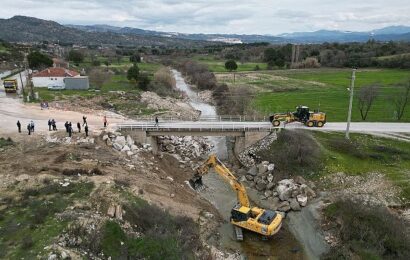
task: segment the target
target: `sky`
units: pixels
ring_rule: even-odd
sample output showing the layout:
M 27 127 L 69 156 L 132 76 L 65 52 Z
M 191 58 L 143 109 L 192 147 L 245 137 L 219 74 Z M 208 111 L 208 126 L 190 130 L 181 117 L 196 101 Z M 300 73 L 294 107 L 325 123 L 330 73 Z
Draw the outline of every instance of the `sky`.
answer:
M 393 25 L 410 25 L 410 0 L 266 0 L 143 0 L 0 0 L 0 18 L 9 18 L 15 15 L 31 16 L 43 19 L 56 21 L 62 24 L 78 24 L 82 25 L 103 24 L 125 27 L 125 26 L 160 31 L 188 33 L 228 33 L 251 34 L 264 34 L 275 35 L 283 33 L 302 31 L 313 31 L 323 29 L 353 31 L 367 31 Z

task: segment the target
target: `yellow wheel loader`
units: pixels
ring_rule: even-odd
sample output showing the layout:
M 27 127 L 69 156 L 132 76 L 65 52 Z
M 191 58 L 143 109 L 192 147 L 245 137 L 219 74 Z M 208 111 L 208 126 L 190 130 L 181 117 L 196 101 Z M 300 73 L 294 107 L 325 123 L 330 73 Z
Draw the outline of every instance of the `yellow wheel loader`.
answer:
M 269 118 L 270 122 L 276 127 L 280 126 L 281 122 L 289 123 L 294 122 L 300 122 L 304 124 L 309 127 L 323 127 L 326 122 L 326 114 L 323 112 L 315 112 L 309 111 L 309 107 L 305 106 L 297 106 L 295 112 L 279 113 L 272 114 Z
M 223 177 L 230 185 L 232 189 L 236 191 L 238 200 L 237 204 L 232 208 L 231 213 L 230 221 L 234 226 L 237 240 L 243 240 L 242 228 L 252 231 L 261 235 L 264 237 L 271 237 L 279 231 L 282 225 L 282 215 L 274 211 L 251 206 L 244 186 L 234 175 L 215 155 L 211 155 L 202 165 L 197 168 L 197 171 L 193 178 L 189 179 L 189 183 L 194 190 L 200 191 L 204 189 L 204 186 L 202 180 L 202 176 L 208 174 L 210 167 L 214 169 L 216 173 Z

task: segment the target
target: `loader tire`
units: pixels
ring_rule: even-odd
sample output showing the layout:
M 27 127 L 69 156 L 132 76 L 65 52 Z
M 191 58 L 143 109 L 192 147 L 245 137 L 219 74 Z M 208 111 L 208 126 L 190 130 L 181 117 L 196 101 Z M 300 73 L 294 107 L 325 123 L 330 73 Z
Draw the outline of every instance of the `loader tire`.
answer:
M 313 127 L 315 124 L 315 122 L 313 121 L 307 121 L 306 124 L 308 127 Z
M 318 121 L 317 123 L 317 127 L 323 127 L 324 126 L 324 122 L 322 121 Z
M 274 127 L 276 127 L 280 126 L 280 121 L 278 120 L 274 120 L 272 123 Z

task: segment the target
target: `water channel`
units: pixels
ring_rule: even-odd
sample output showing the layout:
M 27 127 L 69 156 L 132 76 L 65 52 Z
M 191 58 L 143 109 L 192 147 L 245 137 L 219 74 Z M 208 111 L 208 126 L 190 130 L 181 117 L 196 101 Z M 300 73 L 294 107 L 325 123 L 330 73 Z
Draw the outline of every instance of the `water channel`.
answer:
M 244 232 L 244 241 L 240 242 L 236 241 L 235 239 L 232 225 L 228 221 L 220 227 L 219 231 L 220 237 L 220 246 L 228 251 L 239 252 L 247 259 L 308 259 L 303 248 L 289 230 L 288 225 L 284 225 L 280 232 L 271 239 L 266 241 L 261 240 L 261 237 L 251 232 Z M 236 195 L 231 188 L 218 174 L 211 173 L 203 177 L 203 181 L 207 188 L 201 192 L 201 196 L 211 202 L 218 210 L 225 220 L 229 220 L 231 207 L 237 202 Z M 187 95 L 190 100 L 190 104 L 196 109 L 201 111 L 201 117 L 213 117 L 217 118 L 217 112 L 214 106 L 201 102 L 197 94 L 185 81 L 180 72 L 171 70 L 176 80 L 176 87 Z M 223 160 L 227 158 L 227 146 L 225 137 L 207 137 L 214 146 L 213 152 L 217 154 L 219 158 Z

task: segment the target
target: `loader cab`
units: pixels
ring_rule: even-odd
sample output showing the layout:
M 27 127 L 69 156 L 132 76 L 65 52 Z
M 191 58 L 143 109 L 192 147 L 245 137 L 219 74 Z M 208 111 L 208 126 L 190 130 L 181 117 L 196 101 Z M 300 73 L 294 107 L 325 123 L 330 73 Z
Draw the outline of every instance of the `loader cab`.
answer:
M 251 216 L 251 209 L 247 207 L 242 206 L 238 204 L 234 206 L 234 207 L 231 211 L 231 220 L 235 222 L 247 221 Z
M 309 107 L 305 106 L 298 106 L 297 108 L 296 106 L 296 111 L 292 114 L 301 121 L 304 122 L 308 121 L 310 116 L 309 109 Z

